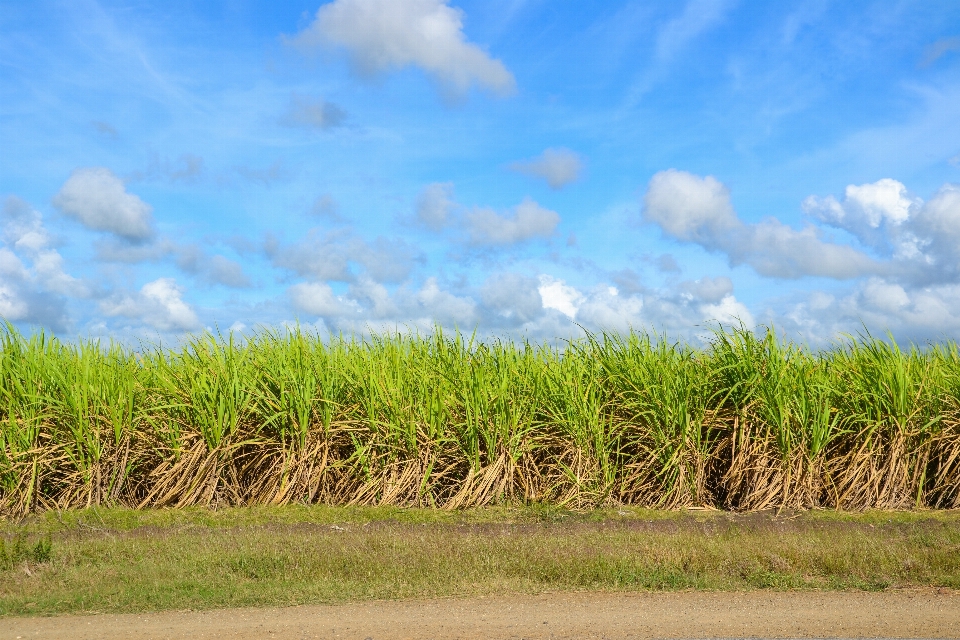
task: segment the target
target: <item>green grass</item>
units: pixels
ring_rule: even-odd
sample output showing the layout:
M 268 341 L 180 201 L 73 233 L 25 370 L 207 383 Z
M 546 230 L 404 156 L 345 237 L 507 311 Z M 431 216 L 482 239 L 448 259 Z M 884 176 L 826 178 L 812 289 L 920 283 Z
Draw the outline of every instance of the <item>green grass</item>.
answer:
M 295 329 L 237 337 L 199 336 L 178 349 L 130 348 L 93 342 L 63 343 L 42 333 L 24 336 L 8 325 L 0 334 L 0 515 L 8 517 L 97 505 L 139 508 L 287 504 L 370 505 L 459 509 L 479 506 L 541 504 L 584 510 L 625 505 L 668 509 L 701 506 L 740 511 L 776 508 L 895 509 L 960 507 L 960 352 L 954 342 L 907 348 L 865 335 L 818 353 L 787 342 L 770 332 L 719 331 L 704 349 L 640 333 L 591 336 L 559 347 L 523 342 L 480 342 L 460 334 L 374 336 L 366 340 L 310 335 Z
M 284 506 L 256 508 L 157 510 L 93 509 L 35 516 L 17 525 L 8 522 L 0 535 L 8 540 L 19 534 L 28 546 L 35 541 L 50 540 L 49 557 L 24 557 L 0 572 L 0 615 L 33 615 L 69 612 L 127 612 L 172 609 L 331 603 L 363 600 L 576 590 L 781 589 L 878 589 L 919 586 L 960 588 L 960 514 L 954 512 L 780 513 L 671 512 L 629 509 L 576 512 L 554 508 L 499 508 L 444 512 L 436 510 L 363 507 Z

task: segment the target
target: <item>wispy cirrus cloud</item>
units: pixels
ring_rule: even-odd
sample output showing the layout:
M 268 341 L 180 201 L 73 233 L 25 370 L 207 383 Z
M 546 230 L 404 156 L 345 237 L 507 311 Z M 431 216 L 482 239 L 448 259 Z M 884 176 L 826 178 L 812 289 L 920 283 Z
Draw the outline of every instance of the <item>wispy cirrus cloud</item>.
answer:
M 280 123 L 286 126 L 320 130 L 327 130 L 342 126 L 347 118 L 346 112 L 339 106 L 322 98 L 311 98 L 295 94 L 291 97 L 291 103 L 287 111 L 280 119 Z

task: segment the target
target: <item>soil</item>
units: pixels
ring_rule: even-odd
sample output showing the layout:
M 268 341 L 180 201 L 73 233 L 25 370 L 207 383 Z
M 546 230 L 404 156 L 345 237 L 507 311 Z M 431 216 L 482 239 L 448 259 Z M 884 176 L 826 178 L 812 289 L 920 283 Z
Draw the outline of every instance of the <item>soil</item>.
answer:
M 62 640 L 139 638 L 284 639 L 331 638 L 366 640 L 488 639 L 507 638 L 539 639 L 764 637 L 769 638 L 960 638 L 960 593 L 939 588 L 877 592 L 774 592 L 570 593 L 413 601 L 383 601 L 341 605 L 321 605 L 275 608 L 0 619 L 0 639 L 57 638 Z

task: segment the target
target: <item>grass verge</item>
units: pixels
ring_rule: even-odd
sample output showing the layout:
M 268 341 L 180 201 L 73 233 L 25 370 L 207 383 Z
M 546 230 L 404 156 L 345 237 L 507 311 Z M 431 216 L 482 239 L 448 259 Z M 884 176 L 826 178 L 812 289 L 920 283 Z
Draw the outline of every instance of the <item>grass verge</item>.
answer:
M 490 508 L 452 512 L 425 509 L 355 508 L 290 505 L 281 507 L 163 510 L 94 509 L 44 514 L 17 523 L 0 521 L 0 535 L 7 548 L 35 549 L 43 542 L 44 554 L 25 552 L 0 567 L 0 616 L 77 612 L 116 612 L 342 602 L 346 601 L 565 590 L 786 589 L 877 589 L 918 586 L 960 587 L 960 512 L 777 513 L 673 512 L 627 509 L 575 513 L 556 508 Z

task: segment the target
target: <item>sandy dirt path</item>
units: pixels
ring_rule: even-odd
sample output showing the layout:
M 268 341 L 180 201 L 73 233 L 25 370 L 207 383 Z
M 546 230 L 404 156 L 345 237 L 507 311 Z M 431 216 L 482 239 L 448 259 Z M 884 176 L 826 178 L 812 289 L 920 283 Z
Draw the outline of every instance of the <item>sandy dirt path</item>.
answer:
M 0 620 L 0 639 L 57 638 L 62 640 L 140 638 L 147 639 L 202 638 L 245 639 L 259 638 L 282 639 L 328 638 L 388 640 L 539 638 L 680 638 L 727 637 L 960 638 L 960 593 L 932 589 L 875 593 L 850 592 L 834 593 L 809 592 L 677 593 L 634 594 L 574 593 L 422 601 L 374 602 L 347 605 L 115 615 L 66 616 L 43 618 L 9 618 Z

